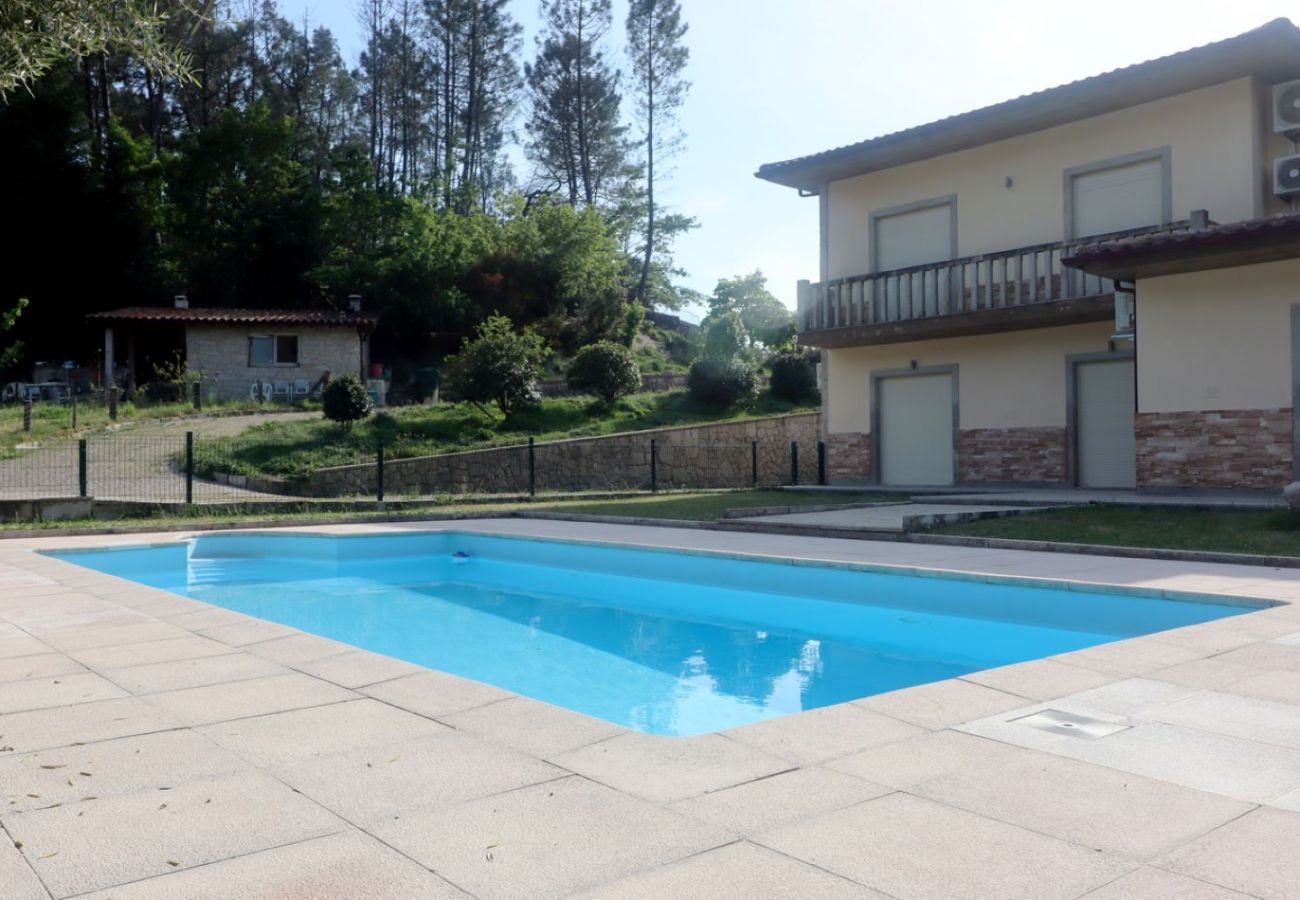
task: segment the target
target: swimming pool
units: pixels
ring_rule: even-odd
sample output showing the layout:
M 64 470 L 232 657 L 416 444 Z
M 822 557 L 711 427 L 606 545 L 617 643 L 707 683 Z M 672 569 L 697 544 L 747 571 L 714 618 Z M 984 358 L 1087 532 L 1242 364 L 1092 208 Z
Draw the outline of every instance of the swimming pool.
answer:
M 647 733 L 691 736 L 994 667 L 1251 611 L 1252 606 L 889 572 L 858 567 L 454 532 L 391 535 L 215 534 L 167 544 L 49 553 L 66 561 L 546 701 Z

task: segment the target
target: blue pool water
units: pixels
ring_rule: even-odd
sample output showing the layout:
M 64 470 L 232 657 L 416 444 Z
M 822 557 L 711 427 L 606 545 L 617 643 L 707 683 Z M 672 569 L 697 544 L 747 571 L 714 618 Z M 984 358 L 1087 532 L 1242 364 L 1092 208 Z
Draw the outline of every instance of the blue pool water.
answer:
M 667 735 L 695 735 L 998 666 L 1250 611 L 1248 607 L 1110 593 L 1095 593 L 643 549 L 444 532 L 346 537 L 263 534 L 212 535 L 164 545 L 51 554 L 67 561 L 583 712 L 639 731 Z

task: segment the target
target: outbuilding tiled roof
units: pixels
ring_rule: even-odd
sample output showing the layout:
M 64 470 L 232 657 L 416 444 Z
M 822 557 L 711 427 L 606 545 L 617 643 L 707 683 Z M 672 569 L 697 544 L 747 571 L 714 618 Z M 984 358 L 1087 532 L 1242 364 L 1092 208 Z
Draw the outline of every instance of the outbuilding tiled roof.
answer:
M 86 319 L 102 322 L 141 322 L 145 323 L 203 325 L 300 326 L 350 327 L 362 330 L 371 330 L 377 323 L 376 318 L 349 311 L 327 310 L 240 309 L 154 307 L 128 307 L 120 309 L 90 314 Z
M 1018 97 L 989 106 L 829 150 L 761 165 L 755 176 L 784 185 L 812 189 L 821 182 L 862 174 L 1001 140 L 1242 77 L 1253 76 L 1271 84 L 1300 76 L 1300 30 L 1288 19 L 1278 18 L 1243 34 Z

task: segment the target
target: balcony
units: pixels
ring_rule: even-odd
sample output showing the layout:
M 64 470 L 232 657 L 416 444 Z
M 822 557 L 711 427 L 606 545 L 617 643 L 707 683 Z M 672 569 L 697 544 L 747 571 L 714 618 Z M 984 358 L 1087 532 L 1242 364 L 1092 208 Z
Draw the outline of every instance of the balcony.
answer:
M 879 344 L 1108 320 L 1114 316 L 1113 281 L 1062 266 L 1080 244 L 1185 227 L 1186 222 L 1092 236 L 1084 240 L 1049 243 L 870 274 L 845 277 L 821 283 L 799 282 L 797 318 L 800 342 L 808 346 L 833 347 Z

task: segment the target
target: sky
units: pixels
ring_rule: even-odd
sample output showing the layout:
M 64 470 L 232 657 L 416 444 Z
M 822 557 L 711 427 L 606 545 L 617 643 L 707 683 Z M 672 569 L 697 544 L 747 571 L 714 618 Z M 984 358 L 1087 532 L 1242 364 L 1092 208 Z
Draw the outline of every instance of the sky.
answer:
M 1300 22 L 1300 2 L 1169 0 L 1090 0 L 1085 4 L 1029 0 L 681 0 L 691 58 L 687 74 L 693 86 L 679 117 L 686 143 L 659 191 L 665 207 L 697 218 L 700 227 L 678 240 L 674 256 L 689 286 L 707 295 L 720 279 L 761 269 L 775 295 L 793 308 L 796 280 L 818 278 L 817 199 L 753 178 L 758 165 L 852 143 L 1240 33 L 1282 16 Z M 361 46 L 351 0 L 278 0 L 283 14 L 298 21 L 305 13 L 334 32 L 351 64 Z M 513 13 L 525 28 L 524 59 L 531 59 L 537 27 L 537 0 L 512 0 Z M 621 59 L 626 0 L 613 0 L 617 28 L 609 49 Z M 522 129 L 522 104 L 515 122 Z

